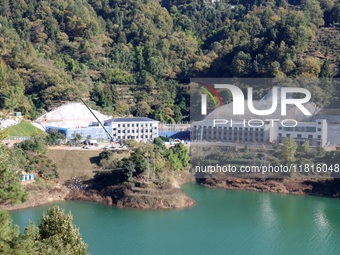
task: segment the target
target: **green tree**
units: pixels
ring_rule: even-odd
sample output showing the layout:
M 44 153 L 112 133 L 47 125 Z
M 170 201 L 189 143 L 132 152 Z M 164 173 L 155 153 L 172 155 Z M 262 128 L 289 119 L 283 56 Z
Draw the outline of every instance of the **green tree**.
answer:
M 134 171 L 135 169 L 134 175 L 136 175 L 136 176 L 144 172 L 147 166 L 146 160 L 144 156 L 137 150 L 134 154 L 131 155 L 129 159 L 133 162 L 134 166 Z
M 139 102 L 138 102 L 135 107 L 135 114 L 136 116 L 147 117 L 151 111 L 151 107 L 149 106 L 147 102 L 143 101 Z
M 88 254 L 87 249 L 88 249 L 87 245 L 83 241 L 78 228 L 73 225 L 73 218 L 71 213 L 65 214 L 64 210 L 58 207 L 53 207 L 48 209 L 47 213 L 44 213 L 40 222 L 38 226 L 40 239 L 44 246 L 42 246 L 41 252 L 47 252 L 44 254 L 52 254 L 83 255 Z
M 70 255 L 84 255 L 88 254 L 87 250 L 87 246 L 82 239 L 78 229 L 72 224 L 72 214 L 65 214 L 63 210 L 58 207 L 52 207 L 43 216 L 38 227 L 31 223 L 28 224 L 22 234 L 20 234 L 18 225 L 12 225 L 12 220 L 8 212 L 0 210 L 0 254 L 23 255 L 29 254 L 42 255 L 57 255 L 61 254 Z
M 76 135 L 75 133 L 74 139 L 75 145 L 78 145 L 80 140 L 82 139 L 82 135 L 78 133 Z
M 19 229 L 16 225 L 15 228 L 12 224 L 12 221 L 10 217 L 8 212 L 1 210 L 0 211 L 0 254 L 14 254 L 18 237 L 19 237 Z
M 16 203 L 25 201 L 27 198 L 27 194 L 23 187 L 21 183 L 21 170 L 15 165 L 11 159 L 11 155 L 9 149 L 2 145 L 0 145 L 0 200 L 0 204 L 5 203 Z
M 298 147 L 298 146 L 294 139 L 290 137 L 286 138 L 281 149 L 281 154 L 282 158 L 285 163 L 292 163 L 295 161 L 295 157 L 296 151 Z
M 47 143 L 50 145 L 58 145 L 62 143 L 66 139 L 65 135 L 59 132 L 51 132 L 46 138 Z
M 301 148 L 303 153 L 309 153 L 311 149 L 310 146 L 309 142 L 307 141 L 306 141 L 302 144 Z
M 34 134 L 31 139 L 27 140 L 24 141 L 16 145 L 16 147 L 21 149 L 27 152 L 33 152 L 41 154 L 45 154 L 47 149 L 47 143 L 46 139 L 45 134 Z
M 330 78 L 331 74 L 330 76 L 330 65 L 328 59 L 326 59 L 323 63 L 320 70 L 319 77 L 320 78 Z
M 5 140 L 8 136 L 8 131 L 6 130 L 0 130 L 0 141 Z
M 171 148 L 171 149 L 177 156 L 180 162 L 182 167 L 185 167 L 189 165 L 189 161 L 190 159 L 189 154 L 189 150 L 181 143 L 179 143 L 177 144 Z

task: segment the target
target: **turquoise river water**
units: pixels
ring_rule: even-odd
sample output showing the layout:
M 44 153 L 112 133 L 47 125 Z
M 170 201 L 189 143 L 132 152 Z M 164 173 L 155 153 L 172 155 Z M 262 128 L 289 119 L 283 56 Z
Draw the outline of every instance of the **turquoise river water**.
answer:
M 259 254 L 263 255 L 270 254 L 306 254 L 311 255 L 315 254 L 340 255 L 340 200 L 328 198 L 251 192 L 210 189 L 194 184 L 185 184 L 182 189 L 198 202 L 195 207 L 181 210 L 144 210 L 120 209 L 89 202 L 68 201 L 53 203 L 74 214 L 74 222 L 79 228 L 84 240 L 89 246 L 89 252 L 94 255 L 133 254 L 163 255 L 172 254 L 238 254 Z M 19 225 L 22 230 L 29 220 L 37 222 L 43 213 L 50 205 L 11 212 L 15 224 Z

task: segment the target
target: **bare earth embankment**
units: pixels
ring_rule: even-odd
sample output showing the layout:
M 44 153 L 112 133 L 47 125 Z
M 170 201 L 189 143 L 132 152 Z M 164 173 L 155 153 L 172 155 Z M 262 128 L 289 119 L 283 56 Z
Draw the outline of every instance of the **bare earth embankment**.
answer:
M 56 201 L 65 200 L 77 200 L 98 202 L 123 208 L 158 209 L 170 209 L 190 207 L 194 205 L 194 201 L 179 189 L 179 185 L 187 181 L 191 180 L 190 176 L 183 175 L 174 180 L 175 185 L 164 188 L 160 188 L 155 185 L 144 183 L 138 188 L 131 184 L 114 185 L 100 188 L 100 185 L 93 185 L 92 180 L 95 171 L 100 169 L 97 164 L 99 154 L 102 150 L 87 150 L 71 147 L 50 147 L 47 152 L 47 156 L 56 165 L 59 176 L 59 180 L 49 181 L 41 181 L 24 184 L 29 196 L 26 202 L 16 205 L 4 205 L 0 207 L 1 209 L 12 210 L 38 206 Z M 91 187 L 97 186 L 97 188 L 80 189 L 76 188 L 70 188 L 65 185 L 65 181 L 69 180 L 73 177 L 75 177 L 87 180 L 87 184 Z M 120 158 L 127 156 L 128 152 L 116 155 Z
M 65 186 L 54 181 L 50 181 L 43 184 L 39 184 L 34 182 L 25 184 L 25 188 L 28 192 L 28 200 L 23 203 L 18 204 L 14 205 L 6 204 L 0 206 L 0 209 L 9 210 L 14 210 L 21 209 L 38 206 L 50 203 L 57 201 L 65 200 L 65 199 L 69 192 L 69 189 L 65 187 Z
M 296 194 L 302 194 L 320 196 L 332 197 L 336 198 L 340 198 L 340 181 L 336 179 L 328 178 L 330 179 L 295 179 L 291 178 L 287 179 L 252 179 L 230 178 L 209 178 L 197 180 L 198 182 L 207 187 L 212 187 L 228 189 L 239 190 L 245 190 L 267 192 L 283 193 Z

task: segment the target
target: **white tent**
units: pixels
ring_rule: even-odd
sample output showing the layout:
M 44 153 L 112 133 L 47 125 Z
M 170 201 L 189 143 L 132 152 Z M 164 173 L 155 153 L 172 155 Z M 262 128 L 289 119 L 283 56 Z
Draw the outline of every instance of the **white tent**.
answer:
M 87 126 L 92 123 L 97 121 L 90 111 L 87 108 L 84 104 L 80 103 L 69 103 L 58 108 L 43 115 L 35 121 L 39 123 L 44 126 L 65 127 L 82 127 Z M 109 118 L 109 116 L 104 115 L 97 111 L 91 109 L 100 121 L 103 121 Z

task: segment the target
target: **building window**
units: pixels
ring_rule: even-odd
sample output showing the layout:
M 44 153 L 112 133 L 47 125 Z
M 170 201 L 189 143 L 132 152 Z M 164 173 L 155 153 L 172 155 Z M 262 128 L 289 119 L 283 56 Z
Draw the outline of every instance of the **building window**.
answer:
M 287 131 L 294 131 L 294 127 L 284 127 L 284 129 L 282 130 Z
M 279 130 L 282 130 L 282 127 L 280 125 Z
M 309 140 L 310 139 L 313 139 L 313 135 L 308 135 Z
M 295 132 L 305 132 L 305 127 L 295 127 Z
M 318 138 L 321 139 L 321 135 L 318 135 Z
M 286 138 L 287 136 L 288 138 L 292 135 L 290 134 L 286 134 Z
M 118 128 L 119 127 L 122 125 L 118 124 Z
M 306 127 L 306 132 L 316 132 L 316 127 Z
M 298 133 L 297 138 L 302 138 L 302 136 L 303 135 L 299 134 Z
M 318 128 L 318 131 L 321 131 L 321 128 Z

